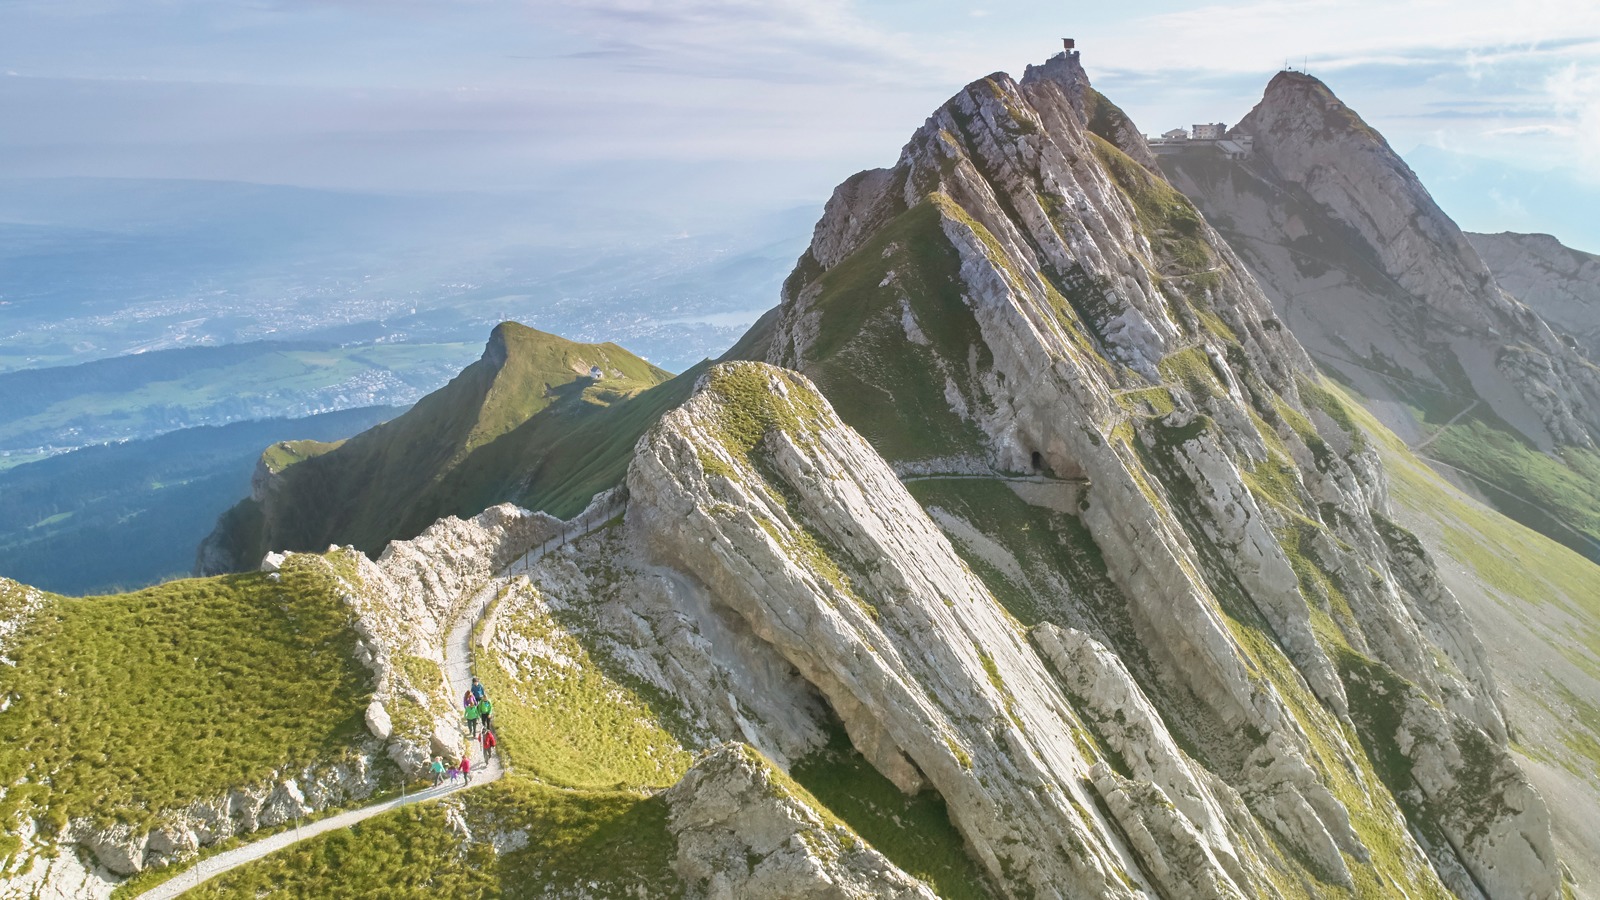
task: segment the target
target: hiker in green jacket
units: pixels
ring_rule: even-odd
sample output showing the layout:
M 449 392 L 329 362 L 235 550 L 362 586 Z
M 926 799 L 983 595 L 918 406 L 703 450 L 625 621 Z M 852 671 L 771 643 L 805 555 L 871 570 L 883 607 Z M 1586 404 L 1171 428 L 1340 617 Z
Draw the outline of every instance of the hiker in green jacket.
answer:
M 442 760 L 438 756 L 434 756 L 430 769 L 433 786 L 437 786 L 443 781 L 445 770 Z
M 478 704 L 467 706 L 465 710 L 465 716 L 470 735 L 476 738 L 480 717 L 485 714 L 481 711 L 488 701 L 483 701 Z
M 493 707 L 490 701 L 485 697 L 477 705 L 477 713 L 485 729 L 492 729 L 492 720 L 491 716 Z

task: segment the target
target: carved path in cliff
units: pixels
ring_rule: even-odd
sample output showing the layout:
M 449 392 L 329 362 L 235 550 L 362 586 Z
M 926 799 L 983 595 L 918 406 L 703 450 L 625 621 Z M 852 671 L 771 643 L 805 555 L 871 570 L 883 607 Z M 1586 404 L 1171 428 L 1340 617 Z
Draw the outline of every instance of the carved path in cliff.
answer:
M 430 802 L 470 788 L 494 782 L 505 774 L 500 752 L 483 769 L 475 769 L 471 784 L 446 784 L 415 793 L 407 794 L 295 827 L 205 859 L 139 896 L 139 900 L 164 900 L 175 897 L 223 873 L 297 843 L 331 831 L 351 827 L 367 819 L 415 803 Z M 497 598 L 499 587 L 510 577 L 528 570 L 542 555 L 603 526 L 621 501 L 613 499 L 576 517 L 559 535 L 532 549 L 504 569 L 476 593 L 457 616 L 446 641 L 444 669 L 453 699 L 463 696 L 471 684 L 473 631 Z
M 1088 484 L 1088 479 L 1061 478 L 1039 474 L 1005 474 L 997 473 L 934 473 L 900 476 L 899 480 L 903 483 L 937 480 L 977 480 L 1045 484 Z

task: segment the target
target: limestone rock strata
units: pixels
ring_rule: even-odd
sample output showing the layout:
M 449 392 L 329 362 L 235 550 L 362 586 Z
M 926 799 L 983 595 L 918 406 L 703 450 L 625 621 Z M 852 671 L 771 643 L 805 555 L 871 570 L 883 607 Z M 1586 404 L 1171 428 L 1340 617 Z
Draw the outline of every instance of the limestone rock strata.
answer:
M 381 748 L 374 743 L 343 761 L 283 772 L 260 784 L 239 786 L 221 796 L 193 802 L 182 808 L 163 812 L 156 827 L 143 831 L 124 825 L 98 825 L 86 818 L 70 820 L 62 834 L 45 840 L 28 830 L 22 834 L 25 855 L 31 848 L 38 856 L 29 872 L 0 886 L 0 897 L 107 897 L 119 880 L 152 867 L 167 865 L 189 857 L 202 848 L 230 838 L 290 822 L 325 808 L 352 805 L 373 794 L 381 786 L 375 764 Z
M 1463 611 L 1408 535 L 1391 524 L 1382 465 L 1238 257 L 1181 194 L 1089 128 L 1077 62 L 1063 56 L 1015 81 L 1000 73 L 973 83 L 936 112 L 905 147 L 896 166 L 851 178 L 831 200 L 786 290 L 768 361 L 805 373 L 897 470 L 927 482 L 951 459 L 968 461 L 945 478 L 994 479 L 994 489 L 1051 511 L 1053 540 L 1065 548 L 1092 541 L 1094 555 L 1024 546 L 958 503 L 933 509 L 952 537 L 983 561 L 989 586 L 1024 590 L 1038 617 L 1089 634 L 1121 659 L 1168 731 L 1193 747 L 1210 779 L 1240 798 L 1253 824 L 1226 826 L 1235 843 L 1259 827 L 1281 848 L 1263 852 L 1334 886 L 1354 888 L 1371 866 L 1423 893 L 1442 887 L 1396 797 L 1351 729 L 1350 660 L 1371 661 L 1409 683 L 1493 743 L 1507 739 L 1494 681 Z M 686 555 L 694 540 L 741 550 L 693 571 L 717 595 L 732 598 L 749 573 L 737 562 L 751 553 L 716 516 L 717 536 L 682 534 L 698 519 L 678 500 L 653 543 L 659 556 Z M 857 463 L 832 467 L 812 458 L 804 441 L 775 454 L 766 476 L 783 482 L 777 495 L 811 498 L 807 485 L 849 481 Z M 796 666 L 849 721 L 852 704 L 822 665 L 805 659 L 815 639 L 793 650 Z M 872 531 L 805 506 L 826 546 L 852 547 Z M 629 482 L 635 501 L 666 505 L 649 486 L 634 484 L 651 455 L 681 469 L 688 447 L 673 455 L 644 447 Z M 1189 822 L 1220 862 L 1230 857 L 1213 811 Z M 1555 869 L 1554 858 L 1506 842 L 1501 866 Z M 757 519 L 786 534 L 797 506 L 762 501 Z M 854 557 L 871 573 L 906 551 L 888 544 Z M 1227 873 L 1246 894 L 1271 890 L 1247 868 Z M 871 757 L 891 777 L 913 783 L 892 751 Z M 1148 808 L 1149 792 L 1122 789 L 1122 812 Z M 851 735 L 863 750 L 888 744 L 864 725 Z M 1078 484 L 1077 501 L 1048 500 L 1051 484 Z M 1376 849 L 1361 827 L 1392 833 L 1398 844 Z M 707 508 L 748 508 L 747 498 L 718 495 Z M 806 621 L 774 630 L 773 642 L 808 633 Z M 709 429 L 685 443 L 701 448 L 716 435 Z M 1429 845 L 1445 867 L 1457 852 Z M 935 768 L 910 754 L 925 778 Z
M 843 825 L 828 820 L 774 767 L 745 745 L 729 744 L 700 760 L 677 784 L 662 795 L 669 808 L 669 827 L 677 840 L 676 870 L 690 895 L 708 900 L 791 900 L 852 900 L 870 898 L 933 900 L 937 896 L 923 884 L 900 870 Z
M 1077 728 L 1069 705 L 1019 630 L 873 450 L 839 421 L 810 384 L 792 374 L 751 363 L 713 369 L 704 389 L 671 414 L 642 442 L 629 473 L 628 527 L 647 543 L 653 560 L 688 575 L 713 604 L 734 614 L 816 688 L 841 719 L 856 748 L 903 790 L 938 789 L 980 863 L 1008 890 L 1050 896 L 1133 896 L 1139 868 L 1087 792 L 1084 777 L 1091 765 L 1072 737 Z M 740 420 L 751 415 L 766 428 L 744 429 Z M 762 404 L 762 411 L 741 410 L 741 401 Z

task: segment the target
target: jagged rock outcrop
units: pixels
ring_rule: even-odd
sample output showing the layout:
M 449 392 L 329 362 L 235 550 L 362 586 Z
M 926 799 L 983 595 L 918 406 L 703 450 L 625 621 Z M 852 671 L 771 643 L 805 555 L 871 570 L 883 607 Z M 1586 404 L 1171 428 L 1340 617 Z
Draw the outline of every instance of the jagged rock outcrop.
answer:
M 906 146 L 896 167 L 851 178 L 830 203 L 789 283 L 769 360 L 805 372 L 898 470 L 936 478 L 937 460 L 978 459 L 998 482 L 986 501 L 1032 517 L 1017 475 L 1088 483 L 1075 510 L 1053 505 L 1055 541 L 1092 543 L 1094 558 L 1000 540 L 970 552 L 996 573 L 985 580 L 999 591 L 1023 587 L 1040 617 L 1087 632 L 1123 660 L 1168 729 L 1199 748 L 1203 768 L 1241 798 L 1254 826 L 1229 825 L 1234 840 L 1250 842 L 1253 827 L 1292 847 L 1316 879 L 1358 890 L 1370 865 L 1425 892 L 1438 887 L 1391 791 L 1385 791 L 1367 753 L 1338 722 L 1352 716 L 1343 662 L 1351 655 L 1397 673 L 1490 742 L 1506 740 L 1493 679 L 1458 602 L 1390 532 L 1382 466 L 1232 250 L 1175 190 L 1087 126 L 1082 73 L 1065 57 L 1030 70 L 1020 84 L 998 74 L 976 82 L 940 109 Z M 991 517 L 987 528 L 941 504 L 940 520 L 955 539 L 1005 528 Z M 1553 860 L 1502 845 L 1506 866 L 1555 871 Z M 1402 856 L 1374 851 L 1362 828 L 1401 834 Z
M 675 867 L 690 895 L 711 900 L 761 900 L 765 898 L 836 900 L 851 898 L 886 898 L 932 900 L 936 895 L 920 882 L 901 871 L 842 824 L 831 820 L 776 769 L 747 747 L 733 743 L 706 756 L 663 796 L 670 810 L 670 828 L 678 843 Z
M 1570 336 L 1592 361 L 1600 358 L 1600 257 L 1564 246 L 1552 235 L 1504 232 L 1496 234 L 1466 233 L 1466 237 L 1502 288 L 1532 309 L 1555 328 L 1560 336 Z
M 289 823 L 323 809 L 356 804 L 375 793 L 383 784 L 375 765 L 380 747 L 375 745 L 351 753 L 344 761 L 282 772 L 262 783 L 240 786 L 223 795 L 193 802 L 182 808 L 162 811 L 153 827 L 98 823 L 88 818 L 70 820 L 60 834 L 41 835 L 30 822 L 18 836 L 21 843 L 17 860 L 30 860 L 0 883 L 0 898 L 52 897 L 103 900 L 127 876 L 186 859 L 205 847 L 262 829 Z
M 1245 257 L 1286 324 L 1312 352 L 1374 400 L 1384 422 L 1403 436 L 1418 436 L 1416 423 L 1400 408 L 1386 408 L 1381 401 L 1408 400 L 1415 406 L 1417 387 L 1464 405 L 1477 399 L 1545 451 L 1561 444 L 1591 446 L 1600 432 L 1600 373 L 1528 306 L 1504 292 L 1465 234 L 1439 209 L 1415 175 L 1383 139 L 1314 77 L 1282 71 L 1270 83 L 1261 102 L 1232 131 L 1254 137 L 1254 153 L 1248 160 L 1228 160 L 1203 147 L 1161 157 L 1163 167 Z
M 348 547 L 329 558 L 309 556 L 341 581 L 361 638 L 357 658 L 373 672 L 373 698 L 364 717 L 370 733 L 386 745 L 389 757 L 411 776 L 421 776 L 433 755 L 459 756 L 462 740 L 455 698 L 448 696 L 443 671 L 446 637 L 476 592 L 526 552 L 559 532 L 560 520 L 503 503 L 467 520 L 447 516 L 413 539 L 389 544 L 375 562 Z M 286 557 L 282 554 L 268 554 L 262 569 L 274 571 Z
M 756 364 L 733 364 L 713 370 L 704 389 L 664 419 L 638 450 L 629 477 L 629 521 L 657 561 L 691 577 L 714 605 L 734 614 L 818 690 L 841 719 L 854 744 L 880 771 L 909 793 L 930 785 L 944 797 L 974 852 L 995 879 L 1013 890 L 1055 895 L 1129 896 L 1138 867 L 1085 792 L 1083 777 L 1092 764 L 1073 742 L 1073 719 L 1058 689 L 1022 636 L 875 452 L 834 417 L 824 400 L 802 378 Z
M 21 632 L 36 613 L 45 605 L 46 595 L 37 589 L 8 578 L 0 577 L 0 665 L 16 665 L 7 654 L 13 639 Z M 4 711 L 4 706 L 0 706 L 0 711 Z

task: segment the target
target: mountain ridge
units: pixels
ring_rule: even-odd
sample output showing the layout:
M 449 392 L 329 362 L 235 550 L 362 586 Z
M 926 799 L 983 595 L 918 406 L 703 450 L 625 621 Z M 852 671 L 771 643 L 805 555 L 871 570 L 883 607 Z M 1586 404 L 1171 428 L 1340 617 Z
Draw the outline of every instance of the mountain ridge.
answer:
M 523 437 L 525 426 L 559 417 L 562 432 L 572 430 L 592 415 L 613 415 L 638 395 L 670 380 L 671 376 L 613 344 L 578 344 L 510 322 L 495 327 L 480 359 L 445 386 L 393 420 L 342 444 L 275 470 L 264 458 L 249 497 L 224 515 L 199 550 L 195 571 L 203 574 L 251 568 L 270 550 L 306 550 L 347 543 L 374 555 L 390 540 L 412 538 L 438 518 L 457 513 L 470 516 L 509 497 L 519 499 L 522 474 L 506 467 L 467 463 L 476 453 L 524 453 L 526 441 L 546 453 L 562 434 Z M 575 497 L 578 509 L 590 499 L 588 494 Z M 584 459 L 573 459 L 569 469 L 581 469 Z

